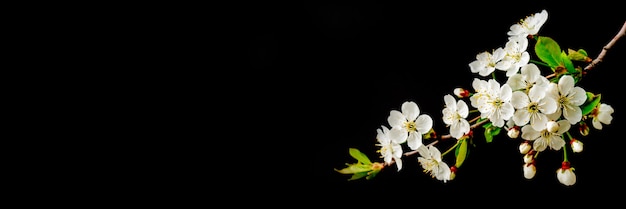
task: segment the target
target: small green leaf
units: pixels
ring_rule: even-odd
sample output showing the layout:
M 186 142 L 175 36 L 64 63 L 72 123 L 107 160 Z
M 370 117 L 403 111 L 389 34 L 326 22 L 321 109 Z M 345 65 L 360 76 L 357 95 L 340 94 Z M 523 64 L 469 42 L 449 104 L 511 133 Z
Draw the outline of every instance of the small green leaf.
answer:
M 462 165 L 467 156 L 468 150 L 468 143 L 466 139 L 461 139 L 460 145 L 456 147 L 455 153 L 456 157 L 456 161 L 455 166 L 458 168 Z
M 566 68 L 569 73 L 575 73 L 577 72 L 573 63 L 566 53 L 563 51 L 560 56 L 560 63 Z
M 348 181 L 360 179 L 367 176 L 368 174 L 368 172 L 358 172 L 360 173 L 356 173 L 352 175 L 350 179 L 348 179 Z M 369 177 L 368 178 L 369 180 Z
M 592 112 L 594 108 L 596 108 L 599 103 L 601 98 L 601 94 L 597 94 L 594 99 L 589 102 L 587 102 L 581 106 L 582 114 L 583 116 L 587 115 Z
M 550 67 L 554 70 L 554 68 L 560 65 L 560 61 L 561 51 L 560 47 L 551 37 L 539 36 L 535 45 L 535 52 L 541 61 L 545 62 Z
M 587 55 L 585 51 L 581 49 L 577 51 L 576 51 L 572 49 L 568 49 L 568 58 L 573 61 L 583 61 L 587 60 Z
M 371 162 L 369 158 L 363 153 L 359 150 L 355 148 L 350 148 L 349 150 L 349 154 L 354 158 L 360 162 L 361 162 L 365 164 L 371 164 Z
M 343 174 L 354 174 L 362 172 L 368 172 L 372 170 L 372 166 L 368 165 L 358 164 L 346 164 L 349 166 L 342 169 L 335 169 L 335 171 L 336 171 Z

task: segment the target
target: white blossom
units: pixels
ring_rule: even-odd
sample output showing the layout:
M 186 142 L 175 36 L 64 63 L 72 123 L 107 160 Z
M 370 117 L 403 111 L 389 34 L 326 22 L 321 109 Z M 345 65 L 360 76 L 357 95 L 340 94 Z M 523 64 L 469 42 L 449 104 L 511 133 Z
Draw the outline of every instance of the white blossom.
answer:
M 493 126 L 499 127 L 503 127 L 505 123 L 505 120 L 509 120 L 513 115 L 515 110 L 513 106 L 510 101 L 512 96 L 512 91 L 508 84 L 501 85 L 493 79 L 489 79 L 487 89 L 489 95 L 484 101 L 480 102 L 477 108 L 481 113 L 481 118 L 487 118 L 491 121 Z
M 569 124 L 575 124 L 582 119 L 582 111 L 580 107 L 585 102 L 587 98 L 586 92 L 582 87 L 575 86 L 575 82 L 574 78 L 570 75 L 564 75 L 559 79 L 558 84 L 552 83 L 549 85 L 547 95 L 546 97 L 554 98 L 558 102 L 558 106 L 557 110 L 553 113 L 548 115 L 549 119 L 556 120 L 560 119 L 561 115 L 571 123 Z
M 536 35 L 547 20 L 548 14 L 546 10 L 542 10 L 541 12 L 528 16 L 522 20 L 518 23 L 511 26 L 509 32 L 508 30 L 507 35 L 511 36 L 526 37 L 530 35 Z
M 602 103 L 597 108 L 595 112 L 593 112 L 592 117 L 592 123 L 593 127 L 601 131 L 603 127 L 602 124 L 610 124 L 613 118 L 611 114 L 614 112 L 614 109 L 609 105 Z
M 538 131 L 531 127 L 531 125 L 525 125 L 522 129 L 522 138 L 533 142 L 533 149 L 540 152 L 545 150 L 548 146 L 549 147 L 554 150 L 559 150 L 565 145 L 565 141 L 562 137 L 562 134 L 569 130 L 571 126 L 567 120 L 561 120 L 556 122 L 559 124 L 559 129 L 555 132 L 551 132 L 544 128 L 543 130 Z
M 482 52 L 476 55 L 476 60 L 472 61 L 469 65 L 470 69 L 472 73 L 477 73 L 482 76 L 487 76 L 493 72 L 497 69 L 508 69 L 511 63 L 505 62 L 501 62 L 506 54 L 505 50 L 500 47 L 493 51 L 493 53 L 487 52 L 489 51 Z
M 542 76 L 539 68 L 533 63 L 529 63 L 521 67 L 520 73 L 510 76 L 506 82 L 510 86 L 513 91 L 522 90 L 527 92 L 535 85 L 548 85 L 550 82 L 546 77 Z
M 381 128 L 377 129 L 377 134 L 376 138 L 379 144 L 376 144 L 381 147 L 379 151 L 385 163 L 390 163 L 395 160 L 395 163 L 397 167 L 398 171 L 400 171 L 402 167 L 402 161 L 401 159 L 403 152 L 401 145 L 397 142 L 388 137 L 389 130 L 386 126 L 381 126 Z
M 401 111 L 392 110 L 387 120 L 391 128 L 388 136 L 395 142 L 403 143 L 406 142 L 411 149 L 415 150 L 422 145 L 422 135 L 431 130 L 433 123 L 432 118 L 427 114 L 420 115 L 420 110 L 418 106 L 415 102 L 407 101 L 402 104 Z
M 506 54 L 501 62 L 507 62 L 506 65 L 509 65 L 509 68 L 504 69 L 496 68 L 506 72 L 505 76 L 510 77 L 514 75 L 519 71 L 521 67 L 529 63 L 530 58 L 530 54 L 526 51 L 528 44 L 528 39 L 525 37 L 519 37 L 509 37 L 509 41 L 506 44 L 504 48 Z
M 430 145 L 427 146 L 420 146 L 417 150 L 420 155 L 418 158 L 418 161 L 426 173 L 430 174 L 432 178 L 433 177 L 444 182 L 444 183 L 451 179 L 451 170 L 449 166 L 442 160 L 442 156 L 440 151 L 434 146 Z
M 545 92 L 547 88 L 543 85 L 534 85 L 528 92 L 528 94 L 522 91 L 515 91 L 512 95 L 511 103 L 516 110 L 512 118 L 517 126 L 523 126 L 529 123 L 536 130 L 540 130 L 544 129 L 547 122 L 548 122 L 548 118 L 546 114 L 550 114 L 555 112 L 557 108 L 557 103 L 552 97 L 545 97 Z
M 450 127 L 450 135 L 453 137 L 458 139 L 470 131 L 470 127 L 469 123 L 466 119 L 469 113 L 469 109 L 466 103 L 462 100 L 456 101 L 452 95 L 448 94 L 444 96 L 445 107 L 442 111 L 443 117 L 443 122 Z

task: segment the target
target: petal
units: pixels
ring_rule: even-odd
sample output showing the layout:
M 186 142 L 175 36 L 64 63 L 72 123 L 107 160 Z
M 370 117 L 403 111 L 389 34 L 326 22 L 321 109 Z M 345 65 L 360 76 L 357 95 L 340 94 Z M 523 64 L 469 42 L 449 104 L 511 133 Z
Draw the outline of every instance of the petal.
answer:
M 406 121 L 406 119 L 404 115 L 400 112 L 396 110 L 391 110 L 390 113 L 389 117 L 387 119 L 388 124 L 393 128 L 400 127 L 402 127 Z
M 420 110 L 418 106 L 415 102 L 404 102 L 401 107 L 402 113 L 406 118 L 408 121 L 414 121 L 420 113 Z
M 553 135 L 551 136 L 550 137 L 550 141 L 549 139 L 550 144 L 549 145 L 551 149 L 559 151 L 557 150 L 559 150 L 565 145 L 565 141 L 561 138 L 562 137 L 557 135 Z
M 455 112 L 456 112 L 456 101 L 455 99 L 452 95 L 448 94 L 444 96 L 444 99 L 445 107 Z
M 568 95 L 569 100 L 571 104 L 578 106 L 582 105 L 587 99 L 586 91 L 583 88 L 579 87 L 575 87 Z
M 580 121 L 582 117 L 582 111 L 579 106 L 566 105 L 566 106 L 563 110 L 563 116 L 572 124 L 574 124 Z
M 544 97 L 539 103 L 539 107 L 538 107 L 541 112 L 545 114 L 551 114 L 557 111 L 558 103 L 553 98 L 549 97 Z
M 420 136 L 422 134 L 424 134 L 431 130 L 432 126 L 433 126 L 433 122 L 432 118 L 428 115 L 420 115 L 415 121 L 416 129 L 420 132 Z
M 559 79 L 558 84 L 558 86 L 559 90 L 562 95 L 566 95 L 574 88 L 575 82 L 572 76 L 568 75 L 564 75 Z
M 542 137 L 533 142 L 533 149 L 539 152 L 544 151 L 547 147 L 546 139 Z
M 566 120 L 561 120 L 556 122 L 559 124 L 559 128 L 557 132 L 555 133 L 559 135 L 560 135 L 568 131 L 571 127 L 570 123 Z
M 512 93 L 511 102 L 511 103 L 516 109 L 520 109 L 524 108 L 528 106 L 530 102 L 529 97 L 522 91 L 516 91 Z
M 408 134 L 407 134 L 406 130 L 400 128 L 394 127 L 389 132 L 387 136 L 394 142 L 399 144 L 403 143 L 407 141 Z
M 510 86 L 512 90 L 517 90 L 524 89 L 526 86 L 526 84 L 521 74 L 516 74 L 509 77 L 506 83 Z
M 468 116 L 469 112 L 469 108 L 465 101 L 461 100 L 460 99 L 457 103 L 457 111 L 460 116 L 464 118 L 466 118 Z
M 521 137 L 524 139 L 531 141 L 535 140 L 540 137 L 540 132 L 539 132 L 535 130 L 529 125 L 524 125 L 521 130 L 522 134 Z
M 515 112 L 513 117 L 512 119 L 515 123 L 515 125 L 519 126 L 523 126 L 529 123 L 530 119 L 530 113 L 525 109 L 520 109 Z
M 413 132 L 409 134 L 407 141 L 408 146 L 413 150 L 415 150 L 421 146 L 423 145 L 422 142 L 422 135 L 418 133 Z
M 546 124 L 548 121 L 548 119 L 546 115 L 539 113 L 537 114 L 533 114 L 530 119 L 530 123 L 532 126 L 534 130 L 541 131 L 545 129 L 546 129 Z

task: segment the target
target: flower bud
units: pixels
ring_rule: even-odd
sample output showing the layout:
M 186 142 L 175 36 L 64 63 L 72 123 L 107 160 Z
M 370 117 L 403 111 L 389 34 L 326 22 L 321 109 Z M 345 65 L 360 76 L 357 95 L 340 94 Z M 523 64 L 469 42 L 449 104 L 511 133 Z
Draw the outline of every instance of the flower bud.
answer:
M 523 159 L 524 163 L 529 164 L 527 163 L 532 163 L 534 160 L 534 154 L 530 153 L 528 153 L 524 155 Z
M 520 132 L 518 128 L 517 127 L 517 126 L 510 128 L 507 133 L 507 134 L 510 138 L 514 139 L 518 137 Z
M 557 178 L 559 181 L 561 183 L 567 186 L 570 186 L 576 183 L 576 176 L 573 171 L 575 169 L 571 167 L 569 162 L 563 162 L 561 168 L 557 169 L 556 174 L 557 174 Z
M 587 136 L 589 133 L 590 128 L 589 127 L 586 123 L 581 121 L 579 124 L 579 131 L 582 136 Z
M 455 88 L 454 91 L 453 91 L 455 95 L 459 98 L 464 98 L 469 97 L 470 92 L 468 90 L 461 88 Z
M 524 177 L 527 179 L 531 179 L 535 176 L 536 172 L 536 168 L 534 164 L 532 163 L 527 163 L 523 165 L 523 169 Z
M 583 149 L 583 143 L 580 141 L 576 139 L 572 139 L 570 142 L 571 147 L 573 151 L 574 152 L 578 153 L 582 151 Z
M 521 143 L 519 147 L 519 150 L 521 154 L 527 154 L 532 148 L 532 146 L 526 141 L 525 141 Z
M 546 126 L 548 131 L 552 133 L 556 133 L 559 130 L 560 126 L 557 122 L 553 121 L 549 121 Z

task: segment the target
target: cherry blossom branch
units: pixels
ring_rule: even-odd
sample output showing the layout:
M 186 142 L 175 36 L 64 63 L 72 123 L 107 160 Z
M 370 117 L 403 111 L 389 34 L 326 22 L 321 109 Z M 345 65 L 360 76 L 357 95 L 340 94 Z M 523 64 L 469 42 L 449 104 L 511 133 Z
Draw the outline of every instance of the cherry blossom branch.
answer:
M 616 42 L 622 37 L 625 36 L 626 30 L 626 22 L 624 22 L 624 24 L 618 33 L 612 39 L 607 45 L 602 48 L 602 50 L 596 59 L 595 59 L 588 65 L 583 69 L 585 70 L 590 70 L 603 61 L 603 59 L 609 49 L 611 49 Z

